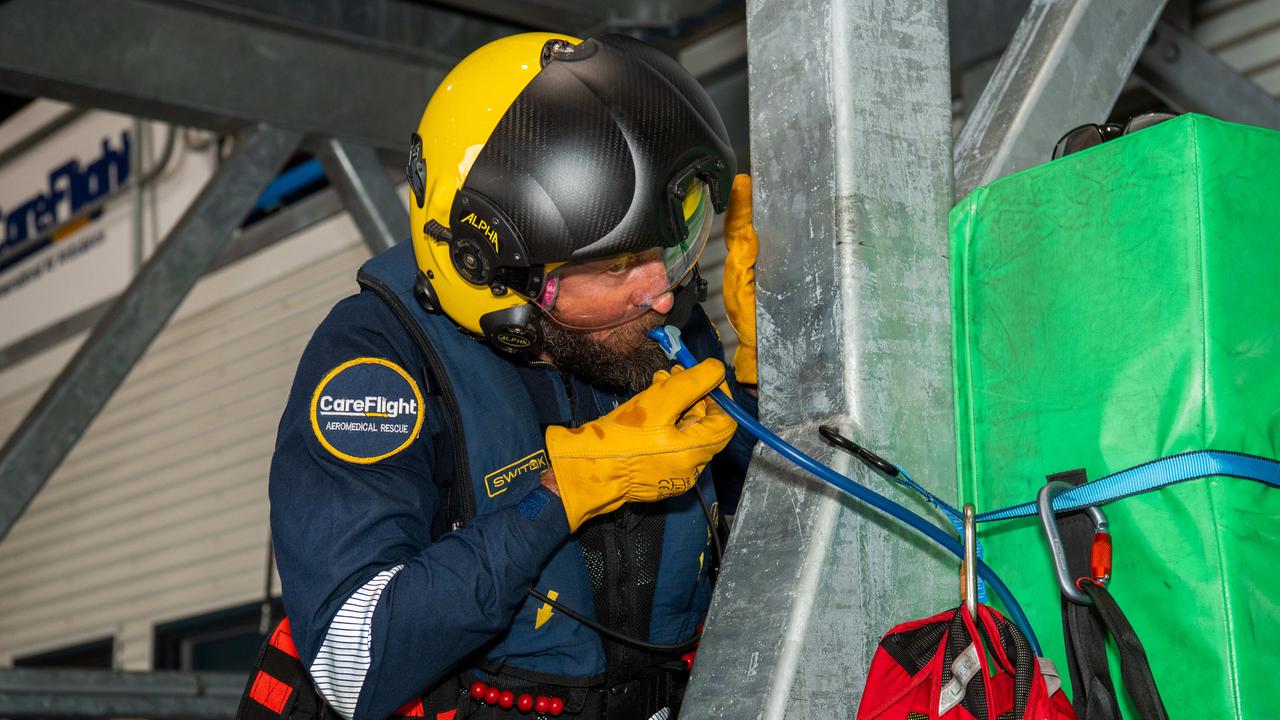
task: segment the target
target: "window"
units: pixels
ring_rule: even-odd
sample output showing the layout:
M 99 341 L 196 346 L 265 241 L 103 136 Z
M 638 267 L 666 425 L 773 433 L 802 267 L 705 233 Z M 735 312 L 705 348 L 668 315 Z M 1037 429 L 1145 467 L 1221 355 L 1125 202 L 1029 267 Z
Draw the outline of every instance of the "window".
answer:
M 155 629 L 154 669 L 161 670 L 249 672 L 266 637 L 260 632 L 261 602 L 245 605 L 159 625 Z M 270 629 L 283 617 L 283 607 L 278 597 L 272 601 Z
M 84 668 L 95 669 L 102 668 L 109 669 L 113 668 L 114 638 L 106 638 L 74 646 L 13 659 L 13 667 L 48 668 Z

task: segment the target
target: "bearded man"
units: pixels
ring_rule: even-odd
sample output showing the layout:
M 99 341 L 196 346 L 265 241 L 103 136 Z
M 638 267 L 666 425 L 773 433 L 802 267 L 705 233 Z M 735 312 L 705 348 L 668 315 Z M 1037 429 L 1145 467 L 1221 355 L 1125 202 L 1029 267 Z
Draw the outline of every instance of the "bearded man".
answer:
M 670 57 L 632 38 L 606 35 L 587 40 L 532 32 L 495 41 L 469 55 L 440 83 L 414 134 L 407 171 L 412 239 L 368 261 L 358 274 L 361 292 L 340 302 L 320 325 L 303 355 L 279 430 L 270 483 L 272 529 L 288 620 L 269 645 L 301 663 L 292 701 L 272 694 L 268 661 L 245 702 L 250 715 L 330 714 L 350 719 L 500 717 L 652 718 L 675 715 L 708 603 L 721 533 L 716 488 L 740 483 L 752 443 L 706 395 L 721 384 L 751 407 L 755 382 L 754 261 L 749 179 L 734 180 L 734 155 L 721 120 L 702 87 Z M 739 338 L 735 372 L 727 377 L 718 338 L 698 303 L 706 288 L 696 268 L 717 214 L 728 208 L 725 300 Z M 681 326 L 685 344 L 705 361 L 689 369 L 674 368 L 646 332 L 664 324 Z

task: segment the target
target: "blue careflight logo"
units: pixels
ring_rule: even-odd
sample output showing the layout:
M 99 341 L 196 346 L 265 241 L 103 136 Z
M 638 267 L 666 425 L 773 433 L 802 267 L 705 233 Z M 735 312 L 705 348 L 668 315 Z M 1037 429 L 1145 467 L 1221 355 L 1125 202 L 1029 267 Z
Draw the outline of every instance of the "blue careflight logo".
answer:
M 378 462 L 403 450 L 418 436 L 424 417 L 423 397 L 417 384 L 409 374 L 397 364 L 384 359 L 364 357 L 345 362 L 327 373 L 318 385 L 311 400 L 310 419 L 316 438 L 327 451 L 345 461 L 363 464 Z
M 113 148 L 108 137 L 101 141 L 101 156 L 84 166 L 74 157 L 48 172 L 47 190 L 37 191 L 35 195 L 7 210 L 0 208 L 0 216 L 3 220 L 4 235 L 0 245 L 0 272 L 102 215 L 101 208 L 78 223 L 52 236 L 42 237 L 50 230 L 67 221 L 87 205 L 117 190 L 126 183 L 130 175 L 130 132 L 122 131 L 119 149 Z

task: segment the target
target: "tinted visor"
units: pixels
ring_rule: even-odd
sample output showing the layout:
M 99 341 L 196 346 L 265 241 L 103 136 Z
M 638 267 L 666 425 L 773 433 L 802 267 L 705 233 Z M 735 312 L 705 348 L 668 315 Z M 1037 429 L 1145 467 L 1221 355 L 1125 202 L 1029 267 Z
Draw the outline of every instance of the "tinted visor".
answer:
M 535 303 L 551 318 L 565 327 L 582 330 L 597 330 L 622 325 L 652 310 L 665 314 L 671 307 L 672 293 L 689 275 L 697 263 L 710 235 L 715 215 L 708 187 L 702 180 L 690 180 L 681 205 L 684 239 L 672 247 L 656 247 L 641 252 L 627 253 L 589 261 L 566 263 L 549 272 L 544 283 L 544 291 Z

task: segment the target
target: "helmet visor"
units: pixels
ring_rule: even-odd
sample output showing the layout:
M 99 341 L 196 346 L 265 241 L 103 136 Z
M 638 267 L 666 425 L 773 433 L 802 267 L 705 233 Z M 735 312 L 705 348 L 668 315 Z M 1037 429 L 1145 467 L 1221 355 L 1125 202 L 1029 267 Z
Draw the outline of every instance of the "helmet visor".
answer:
M 674 291 L 689 275 L 697 263 L 711 233 L 715 214 L 708 187 L 699 179 L 691 182 L 682 204 L 684 239 L 672 247 L 656 247 L 639 253 L 626 253 L 590 261 L 566 263 L 548 273 L 537 305 L 550 317 L 562 326 L 580 330 L 599 330 L 622 325 L 652 310 L 665 314 L 670 308 Z

